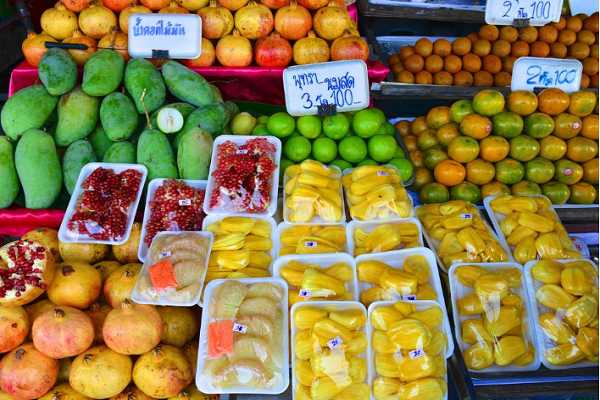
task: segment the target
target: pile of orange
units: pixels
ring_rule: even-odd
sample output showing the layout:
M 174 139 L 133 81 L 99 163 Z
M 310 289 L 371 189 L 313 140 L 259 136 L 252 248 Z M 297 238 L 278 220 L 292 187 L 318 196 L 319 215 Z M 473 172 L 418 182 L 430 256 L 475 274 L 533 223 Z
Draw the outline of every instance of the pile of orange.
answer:
M 583 65 L 581 88 L 598 87 L 598 12 L 588 17 L 581 15 L 561 18 L 559 22 L 539 27 L 528 26 L 520 29 L 510 26 L 499 27 L 492 25 L 483 25 L 479 31 L 456 39 L 452 42 L 442 38 L 438 39 L 433 42 L 426 38 L 419 39 L 414 46 L 407 46 L 400 48 L 399 52 L 390 56 L 388 61 L 396 82 L 406 83 L 469 86 L 510 86 L 513 65 L 517 58 L 527 56 L 561 58 L 574 58 L 580 60 Z
M 471 100 L 459 100 L 448 106 L 433 107 L 426 115 L 410 121 L 399 121 L 395 127 L 403 139 L 411 160 L 416 168 L 414 188 L 419 190 L 422 202 L 441 202 L 450 199 L 460 199 L 478 203 L 484 197 L 498 193 L 529 194 L 545 194 L 555 203 L 591 204 L 597 201 L 598 175 L 598 136 L 599 132 L 598 101 L 596 94 L 590 91 L 582 91 L 570 94 L 554 88 L 544 90 L 538 95 L 525 91 L 514 91 L 506 97 L 496 90 L 482 90 Z

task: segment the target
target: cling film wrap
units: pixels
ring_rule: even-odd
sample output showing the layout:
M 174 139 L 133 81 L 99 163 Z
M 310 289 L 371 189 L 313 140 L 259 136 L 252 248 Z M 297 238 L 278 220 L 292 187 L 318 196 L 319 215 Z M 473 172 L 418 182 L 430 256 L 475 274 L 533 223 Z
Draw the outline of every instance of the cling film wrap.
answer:
M 435 251 L 441 265 L 446 272 L 454 263 L 461 262 L 501 262 L 510 261 L 510 253 L 507 247 L 502 245 L 491 228 L 482 217 L 478 209 L 470 203 L 462 200 L 453 200 L 445 203 L 423 205 L 416 208 L 416 214 L 422 226 L 428 243 Z
M 282 222 L 278 225 L 279 251 L 279 256 L 295 254 L 314 254 L 337 253 L 348 253 L 348 248 L 346 233 L 345 224 L 326 225 L 320 224 L 291 224 L 286 222 Z
M 347 226 L 347 236 L 351 253 L 356 256 L 363 254 L 377 253 L 423 246 L 422 229 L 419 221 L 415 218 L 406 218 L 404 219 L 395 219 L 383 222 L 371 222 L 351 221 Z
M 327 166 L 317 161 L 311 160 L 306 160 L 301 163 L 287 168 L 284 177 L 284 201 L 283 216 L 285 221 L 291 223 L 306 223 L 337 224 L 342 223 L 346 220 L 340 169 L 335 166 Z
M 293 399 L 314 399 L 318 400 L 339 399 L 343 400 L 368 399 L 370 395 L 368 380 L 370 374 L 367 355 L 368 345 L 366 330 L 367 312 L 363 305 L 357 302 L 320 301 L 299 303 L 293 306 L 291 310 Z
M 446 358 L 452 354 L 452 338 L 445 311 L 434 301 L 387 301 L 373 303 L 369 308 L 368 330 L 371 353 L 370 358 L 371 370 L 370 383 L 375 399 L 380 400 L 395 398 L 417 400 L 440 400 L 447 399 L 447 373 Z
M 376 166 L 369 165 L 357 167 L 346 172 L 342 180 L 352 220 L 365 221 L 384 220 L 410 217 L 414 215 L 412 200 L 403 186 L 402 181 L 395 167 L 391 166 Z
M 598 366 L 598 268 L 592 261 L 583 259 L 559 260 L 543 259 L 529 262 L 525 266 L 530 299 L 532 304 L 536 331 L 540 348 L 542 362 L 548 369 L 566 369 Z
M 521 265 L 514 263 L 499 263 L 475 264 L 457 263 L 450 268 L 449 276 L 456 336 L 466 365 L 470 371 L 485 373 L 504 371 L 527 371 L 536 370 L 539 366 L 539 350 L 536 344 L 532 321 L 533 319 Z
M 523 265 L 529 261 L 540 259 L 567 259 L 582 258 L 581 254 L 577 251 L 566 230 L 552 206 L 551 202 L 547 197 L 540 195 L 524 196 L 501 195 L 493 197 L 485 197 L 484 202 L 485 206 L 496 231 L 505 245 L 511 249 L 513 257 L 516 261 Z
M 196 382 L 197 387 L 205 393 L 246 393 L 277 394 L 283 392 L 289 384 L 288 364 L 289 366 L 287 323 L 287 286 L 283 280 L 275 278 L 234 279 L 212 281 L 206 288 L 205 303 L 200 336 Z

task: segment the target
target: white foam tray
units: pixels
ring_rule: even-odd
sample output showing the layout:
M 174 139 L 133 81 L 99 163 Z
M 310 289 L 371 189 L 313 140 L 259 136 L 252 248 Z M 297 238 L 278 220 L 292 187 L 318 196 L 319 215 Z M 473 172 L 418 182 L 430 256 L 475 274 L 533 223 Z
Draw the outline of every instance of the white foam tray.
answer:
M 372 231 L 377 227 L 384 224 L 392 224 L 411 223 L 416 225 L 418 230 L 418 242 L 420 247 L 424 247 L 423 236 L 423 230 L 419 221 L 415 216 L 410 218 L 402 218 L 377 221 L 350 221 L 346 226 L 346 235 L 348 246 L 350 253 L 356 256 L 355 253 L 354 232 L 359 228 L 368 233 Z
M 279 252 L 282 246 L 281 243 L 281 236 L 284 231 L 288 229 L 296 226 L 309 225 L 323 225 L 321 224 L 292 224 L 285 222 L 280 222 L 277 228 L 277 239 L 278 245 L 277 254 L 280 255 Z M 350 253 L 348 241 L 348 238 L 346 236 L 346 240 L 345 253 L 351 254 Z M 335 224 L 344 227 L 344 233 L 346 224 L 344 222 L 339 224 Z M 330 253 L 319 253 L 322 254 L 332 254 Z M 332 226 L 331 224 L 326 226 Z

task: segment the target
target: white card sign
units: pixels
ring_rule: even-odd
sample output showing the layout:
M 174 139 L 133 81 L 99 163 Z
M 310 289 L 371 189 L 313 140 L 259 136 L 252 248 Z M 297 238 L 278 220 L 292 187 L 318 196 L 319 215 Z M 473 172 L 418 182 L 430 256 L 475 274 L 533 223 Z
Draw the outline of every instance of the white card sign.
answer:
M 195 14 L 171 14 L 149 13 L 147 14 L 131 14 L 128 19 L 128 50 L 131 57 L 150 58 L 193 59 L 199 57 L 201 53 L 202 22 L 200 17 Z
M 517 20 L 527 21 L 528 24 L 534 26 L 541 26 L 551 22 L 557 22 L 560 18 L 563 0 L 488 0 L 486 4 L 485 19 L 486 23 L 496 25 L 512 25 Z
M 369 106 L 369 88 L 367 66 L 363 60 L 350 60 L 348 61 L 338 61 L 315 64 L 293 66 L 285 69 L 283 74 L 285 99 L 287 111 L 290 115 L 296 116 L 307 115 L 316 115 L 319 111 L 319 106 L 334 105 L 337 112 L 360 110 Z
M 571 15 L 576 15 L 580 14 L 591 15 L 599 11 L 599 2 L 592 0 L 569 0 L 569 4 Z
M 549 58 L 521 57 L 514 63 L 512 75 L 511 90 L 524 90 L 533 91 L 534 88 L 544 88 L 551 87 L 558 88 L 568 93 L 580 90 L 581 79 L 583 67 L 581 61 L 574 59 L 559 59 Z

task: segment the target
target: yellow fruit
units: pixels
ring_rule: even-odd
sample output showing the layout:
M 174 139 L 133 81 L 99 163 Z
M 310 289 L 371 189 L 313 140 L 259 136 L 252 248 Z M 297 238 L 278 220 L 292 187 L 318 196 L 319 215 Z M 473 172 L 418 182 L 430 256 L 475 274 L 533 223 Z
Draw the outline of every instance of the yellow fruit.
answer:
M 461 323 L 462 339 L 464 343 L 470 344 L 474 344 L 480 342 L 484 342 L 491 343 L 493 340 L 492 336 L 490 335 L 484 327 L 482 319 L 469 319 L 465 320 Z
M 501 304 L 504 306 L 510 306 L 515 307 L 519 309 L 523 309 L 523 303 L 521 298 L 517 295 L 513 294 L 510 294 L 503 299 L 502 298 Z
M 574 267 L 582 269 L 586 274 L 588 278 L 593 282 L 598 282 L 598 272 L 596 268 L 590 263 L 586 261 L 574 261 L 564 264 L 560 264 L 565 268 Z
M 245 235 L 249 234 L 255 225 L 257 221 L 251 218 L 245 217 L 226 217 L 219 222 L 219 229 L 225 232 L 236 233 L 242 233 Z M 269 232 L 270 230 L 270 224 L 269 226 Z
M 358 276 L 359 281 L 364 282 L 370 283 L 378 285 L 380 278 L 383 274 L 389 267 L 388 265 L 382 262 L 375 260 L 370 260 L 368 261 L 364 261 L 358 264 L 357 268 Z
M 249 250 L 245 249 L 239 250 L 225 250 L 217 251 L 213 254 L 216 254 L 216 262 L 218 266 L 224 269 L 234 270 L 238 270 L 247 267 L 249 263 L 250 259 L 250 254 Z
M 244 247 L 252 251 L 270 251 L 272 247 L 272 242 L 270 238 L 266 238 L 261 236 L 253 235 L 248 235 L 245 239 Z
M 348 372 L 353 383 L 360 383 L 366 380 L 367 374 L 367 364 L 365 359 L 358 357 L 351 357 L 349 360 L 349 368 Z
M 511 246 L 515 246 L 519 244 L 524 239 L 531 236 L 536 237 L 536 231 L 528 227 L 520 225 L 514 229 L 510 235 L 508 235 L 506 239 L 508 244 Z
M 479 276 L 486 272 L 484 269 L 478 266 L 470 265 L 465 265 L 459 267 L 454 270 L 454 277 L 463 285 L 468 287 L 472 287 Z
M 373 382 L 373 393 L 376 400 L 391 400 L 395 398 L 400 388 L 400 382 L 398 379 L 383 377 L 381 376 L 376 378 Z
M 330 312 L 329 317 L 332 320 L 342 325 L 347 328 L 352 330 L 356 330 L 360 329 L 364 326 L 366 319 L 365 315 L 361 310 L 353 309 L 345 310 L 334 311 Z
M 396 346 L 391 343 L 388 337 L 386 332 L 378 330 L 373 330 L 372 335 L 372 344 L 373 348 L 377 353 L 388 354 L 392 354 L 399 350 Z
M 315 323 L 326 318 L 328 314 L 325 310 L 309 307 L 304 307 L 297 310 L 294 314 L 294 323 L 297 329 L 312 329 Z
M 447 345 L 447 338 L 445 333 L 441 329 L 433 332 L 432 338 L 428 346 L 425 347 L 425 353 L 429 355 L 444 355 Z
M 598 328 L 582 327 L 579 331 L 576 338 L 576 345 L 586 356 L 590 357 L 594 357 L 598 356 L 599 352 L 599 344 L 598 346 L 599 337 Z
M 345 342 L 349 342 L 352 338 L 352 332 L 348 329 L 342 325 L 330 319 L 326 318 L 318 321 L 313 325 L 313 332 L 318 336 L 324 339 L 329 340 L 334 338 L 339 337 Z
M 509 236 L 519 225 L 518 219 L 519 219 L 520 214 L 518 213 L 512 213 L 508 215 L 500 222 L 500 228 L 503 233 L 505 236 Z
M 376 301 L 391 300 L 393 299 L 393 296 L 385 290 L 380 287 L 372 287 L 368 289 L 361 292 L 360 297 L 360 301 L 367 306 Z
M 300 400 L 311 400 L 310 387 L 305 386 L 301 385 L 298 385 L 296 389 L 295 395 L 295 399 Z
M 428 327 L 419 320 L 409 318 L 405 318 L 392 324 L 388 331 L 388 336 L 391 342 L 396 345 L 401 349 L 406 350 L 421 349 L 429 345 L 432 335 Z
M 561 278 L 562 264 L 552 260 L 540 260 L 535 264 L 531 270 L 532 277 L 536 280 L 546 284 L 558 284 L 561 282 Z
M 379 284 L 383 289 L 388 291 L 393 294 L 400 295 L 405 295 L 416 294 L 418 283 L 416 276 L 406 272 L 394 270 L 389 268 L 384 271 L 379 280 Z
M 343 282 L 333 277 L 323 273 L 316 269 L 309 268 L 304 271 L 303 279 L 300 287 L 304 290 L 309 291 L 311 296 L 316 297 L 328 297 L 342 295 L 346 290 Z
M 340 351 L 325 349 L 326 350 L 313 355 L 310 360 L 310 366 L 315 378 L 326 377 L 350 379 L 348 372 L 349 368 L 349 363 L 346 359 L 344 353 Z
M 403 317 L 407 317 L 409 315 L 414 312 L 416 312 L 416 308 L 415 304 L 412 303 L 407 301 L 399 301 L 395 303 L 394 302 L 393 306 L 395 309 L 401 313 Z
M 357 332 L 352 339 L 348 342 L 344 344 L 344 349 L 347 354 L 359 354 L 365 352 L 367 348 L 368 344 L 366 335 L 362 332 Z
M 484 317 L 484 326 L 491 336 L 499 337 L 521 324 L 521 311 L 515 307 L 502 306 L 498 309 L 495 308 L 486 313 Z
M 217 236 L 214 241 L 212 247 L 212 251 L 227 250 L 238 250 L 244 247 L 245 239 L 247 234 L 241 233 L 231 233 L 221 236 Z
M 335 400 L 359 400 L 368 399 L 370 395 L 370 389 L 368 384 L 364 383 L 353 383 L 353 384 L 344 389 L 344 390 L 335 396 Z
M 526 345 L 522 338 L 517 336 L 504 336 L 494 343 L 494 359 L 496 364 L 500 366 L 505 366 L 510 364 L 516 359 L 526 353 L 527 350 Z
M 517 365 L 518 366 L 525 366 L 530 364 L 534 361 L 535 355 L 535 349 L 531 343 L 528 343 L 526 352 L 520 356 L 513 360 L 513 364 Z
M 570 326 L 577 329 L 588 325 L 598 316 L 598 304 L 597 299 L 588 295 L 584 295 L 572 303 L 566 310 L 565 317 Z
M 313 337 L 312 333 L 310 329 L 306 329 L 297 332 L 294 339 L 295 343 L 295 355 L 298 359 L 303 360 L 309 360 L 315 352 L 320 351 L 320 346 L 317 339 Z
M 557 285 L 551 284 L 545 284 L 539 288 L 536 292 L 536 298 L 538 302 L 547 307 L 555 310 L 563 308 L 567 308 L 575 299 L 572 295 L 568 293 L 561 287 Z
M 334 380 L 328 377 L 322 377 L 314 380 L 313 384 L 310 389 L 311 400 L 330 400 L 332 399 L 341 392 L 347 387 L 353 384 L 348 376 L 344 379 L 338 379 Z
M 400 374 L 401 381 L 410 381 L 431 376 L 435 373 L 436 367 L 433 356 L 426 354 L 413 358 L 409 355 L 408 357 L 403 357 L 397 361 L 397 368 Z
M 479 234 L 472 227 L 468 227 L 458 231 L 457 238 L 462 247 L 468 252 L 477 254 L 483 252 L 485 249 L 485 244 L 483 240 Z
M 534 236 L 527 236 L 518 243 L 513 250 L 513 254 L 517 262 L 524 264 L 527 262 L 536 258 L 537 252 L 535 245 L 535 240 Z
M 389 378 L 400 378 L 400 372 L 398 368 L 398 362 L 397 362 L 394 354 L 375 353 L 375 365 L 376 373 L 381 376 Z
M 476 295 L 480 298 L 482 302 L 498 302 L 509 294 L 509 286 L 507 282 L 500 273 L 486 273 L 479 276 L 475 282 L 474 287 Z
M 427 284 L 423 284 L 425 285 L 419 285 L 416 295 L 417 300 L 437 300 L 437 294 L 435 290 L 429 285 Z
M 535 245 L 537 252 L 542 259 L 556 259 L 563 258 L 563 247 L 561 243 L 560 239 L 557 233 L 552 232 L 550 233 L 543 233 L 538 236 L 535 241 Z
M 442 224 L 444 228 L 456 230 L 471 226 L 473 221 L 471 216 L 468 218 L 464 215 L 457 216 L 451 216 L 446 218 L 442 220 Z
M 562 270 L 560 277 L 560 282 L 562 287 L 569 293 L 574 295 L 579 296 L 586 294 L 591 293 L 593 282 L 589 278 L 584 270 L 580 268 L 576 267 L 569 267 Z
M 494 360 L 494 353 L 491 344 L 483 341 L 474 344 L 465 350 L 463 356 L 466 364 L 469 369 L 477 370 L 481 370 L 489 367 L 493 364 Z
M 413 255 L 405 259 L 403 266 L 404 271 L 412 274 L 417 277 L 418 285 L 428 284 L 430 277 L 430 267 L 425 257 L 420 255 Z
M 381 307 L 378 307 L 374 309 L 371 315 L 371 322 L 373 327 L 378 330 L 386 331 L 390 329 L 391 324 L 395 322 L 404 318 L 402 314 L 392 306 L 385 306 Z
M 328 177 L 332 177 L 339 176 L 339 170 L 331 169 L 327 166 L 315 160 L 308 159 L 299 164 L 300 171 L 311 172 L 323 176 Z
M 550 219 L 534 213 L 532 212 L 525 211 L 520 213 L 518 221 L 520 225 L 527 227 L 535 231 L 545 233 L 554 231 L 554 222 Z
M 352 281 L 354 273 L 350 265 L 340 262 L 334 264 L 323 270 L 324 273 L 335 278 L 344 282 Z
M 438 248 L 438 254 L 443 257 L 443 256 L 448 255 L 459 253 L 464 251 L 463 247 L 460 243 L 457 236 L 455 232 L 446 233 L 441 240 L 440 244 Z
M 483 311 L 483 307 L 480 299 L 475 293 L 471 293 L 458 300 L 457 304 L 460 315 L 472 315 L 481 314 Z
M 419 400 L 423 399 L 434 400 L 440 400 L 444 398 L 445 391 L 440 383 L 440 380 L 432 378 L 425 378 L 406 383 L 400 387 L 399 398 L 403 400 Z
M 305 360 L 297 359 L 295 367 L 295 374 L 296 378 L 300 384 L 307 386 L 311 386 L 314 379 L 314 376 L 312 371 L 310 362 Z
M 502 276 L 507 282 L 510 288 L 520 288 L 522 285 L 522 274 L 520 270 L 516 268 L 506 268 L 508 269 L 503 269 L 499 272 Z
M 585 353 L 580 350 L 578 346 L 570 343 L 565 343 L 546 350 L 544 354 L 548 362 L 554 365 L 570 365 L 582 360 L 585 358 Z
M 409 315 L 408 318 L 411 318 L 419 320 L 424 323 L 427 327 L 433 331 L 439 329 L 442 325 L 443 317 L 443 313 L 440 307 L 436 306 L 432 306 L 424 310 L 415 312 Z

